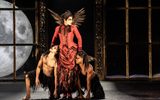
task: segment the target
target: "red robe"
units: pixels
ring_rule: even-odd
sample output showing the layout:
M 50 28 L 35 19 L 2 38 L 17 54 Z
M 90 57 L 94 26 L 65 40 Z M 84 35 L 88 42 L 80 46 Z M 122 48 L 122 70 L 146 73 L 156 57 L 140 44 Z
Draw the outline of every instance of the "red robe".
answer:
M 65 26 L 57 26 L 55 29 L 55 30 L 52 40 L 52 45 L 54 45 L 55 38 L 56 39 L 59 35 L 60 45 L 60 53 L 59 62 L 60 66 L 64 67 L 71 70 L 72 69 L 74 68 L 75 64 L 75 56 L 77 52 L 77 49 L 80 50 L 82 49 L 82 39 L 80 33 L 75 25 L 71 25 L 71 30 L 70 32 L 66 32 L 64 35 Z M 78 46 L 74 41 L 74 37 L 75 35 L 78 41 Z
M 75 58 L 77 51 L 77 49 L 80 50 L 82 49 L 82 39 L 80 34 L 76 26 L 75 25 L 71 25 L 70 28 L 70 32 L 66 31 L 64 31 L 68 28 L 64 26 L 57 26 L 55 30 L 54 35 L 52 39 L 52 45 L 54 45 L 55 38 L 56 39 L 59 35 L 60 45 L 60 50 L 58 63 L 59 69 L 60 81 L 60 85 L 62 89 L 62 90 L 64 93 L 69 92 L 71 92 L 73 88 L 74 87 L 72 87 L 76 80 L 75 79 L 77 75 L 77 71 L 75 65 Z M 78 41 L 78 46 L 74 41 L 74 37 L 75 35 Z

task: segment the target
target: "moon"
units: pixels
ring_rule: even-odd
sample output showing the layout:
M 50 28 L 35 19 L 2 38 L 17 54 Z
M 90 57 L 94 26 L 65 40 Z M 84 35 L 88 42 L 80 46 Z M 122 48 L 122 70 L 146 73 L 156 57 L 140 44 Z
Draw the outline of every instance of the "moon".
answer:
M 16 10 L 15 13 L 15 21 L 16 19 L 15 26 L 15 33 L 16 33 L 15 37 L 16 41 L 14 41 L 18 44 L 32 44 L 33 42 L 33 32 L 32 27 L 28 19 L 24 13 L 20 10 Z M 9 44 L 13 44 L 13 11 L 11 10 L 0 10 L 0 44 Z M 0 46 L 0 77 L 3 77 L 9 75 L 13 73 L 13 46 L 11 45 L 12 46 L 7 45 L 9 46 Z M 23 66 L 26 61 L 31 53 L 32 47 L 33 46 L 29 46 L 23 45 L 25 46 L 16 46 L 16 70 Z M 0 0 L 0 8 L 12 8 L 13 6 L 13 4 L 9 2 L 2 0 Z M 18 8 L 17 5 L 16 8 Z

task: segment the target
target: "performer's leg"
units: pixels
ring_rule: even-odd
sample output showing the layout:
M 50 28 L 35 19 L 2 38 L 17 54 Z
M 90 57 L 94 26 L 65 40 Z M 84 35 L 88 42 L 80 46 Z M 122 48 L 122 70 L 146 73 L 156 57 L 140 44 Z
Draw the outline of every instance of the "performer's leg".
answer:
M 28 76 L 28 74 L 25 75 L 25 79 L 26 91 L 26 96 L 22 99 L 25 100 L 29 100 L 30 98 L 30 80 Z
M 70 70 L 68 73 L 68 81 L 67 79 L 68 87 L 68 93 L 67 94 L 69 99 L 73 98 L 72 97 L 72 93 L 71 95 L 72 92 L 74 83 L 73 82 L 74 73 L 72 72 L 75 70 Z
M 62 99 L 66 99 L 67 97 L 67 90 L 66 92 L 67 88 L 67 84 L 66 79 L 67 81 L 67 73 L 64 67 L 61 67 L 59 75 L 60 75 L 59 78 L 60 76 L 59 80 L 60 78 L 59 82 L 59 85 L 60 93 L 64 94 L 63 95 Z
M 93 98 L 96 99 L 104 99 L 105 98 L 105 94 L 102 86 L 97 75 L 95 75 L 91 82 L 92 86 L 91 84 L 91 91 L 93 95 Z
M 53 91 L 54 91 L 53 85 L 52 87 L 50 83 L 49 86 L 50 98 L 49 96 L 50 100 L 54 99 Z
M 67 97 L 68 85 L 66 81 L 67 80 L 63 81 L 63 86 L 62 84 L 63 90 L 63 99 L 66 99 Z

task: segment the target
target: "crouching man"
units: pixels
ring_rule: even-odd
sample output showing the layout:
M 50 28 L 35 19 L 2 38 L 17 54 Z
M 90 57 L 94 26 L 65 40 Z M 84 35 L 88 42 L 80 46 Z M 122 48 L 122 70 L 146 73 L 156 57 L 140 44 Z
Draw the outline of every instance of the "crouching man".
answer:
M 57 84 L 58 86 L 57 77 L 57 60 L 56 55 L 58 55 L 58 49 L 59 51 L 58 45 L 56 45 L 52 47 L 48 51 L 43 54 L 42 54 L 37 66 L 36 70 L 31 71 L 27 73 L 26 72 L 25 78 L 26 92 L 26 96 L 22 98 L 24 99 L 22 100 L 29 100 L 31 95 L 30 94 L 30 87 L 32 87 L 34 89 L 39 87 L 40 86 L 41 86 L 46 89 L 47 88 L 49 88 L 50 95 L 50 99 L 56 98 L 58 97 L 57 90 Z

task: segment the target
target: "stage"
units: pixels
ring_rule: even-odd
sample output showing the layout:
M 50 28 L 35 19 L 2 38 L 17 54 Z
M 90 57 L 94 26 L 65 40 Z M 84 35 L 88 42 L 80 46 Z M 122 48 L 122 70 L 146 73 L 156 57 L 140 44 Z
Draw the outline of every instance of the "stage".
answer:
M 102 84 L 105 91 L 105 100 L 160 100 L 160 88 L 159 86 L 160 82 L 156 82 L 140 81 L 101 81 L 101 85 Z M 25 96 L 25 86 L 24 82 L 0 82 L 0 96 L 1 100 L 22 100 L 22 97 Z M 31 100 L 48 100 L 49 95 L 48 94 L 48 90 L 45 91 L 41 88 L 40 88 L 35 92 L 31 92 Z M 75 97 L 75 93 L 74 92 L 73 97 Z

